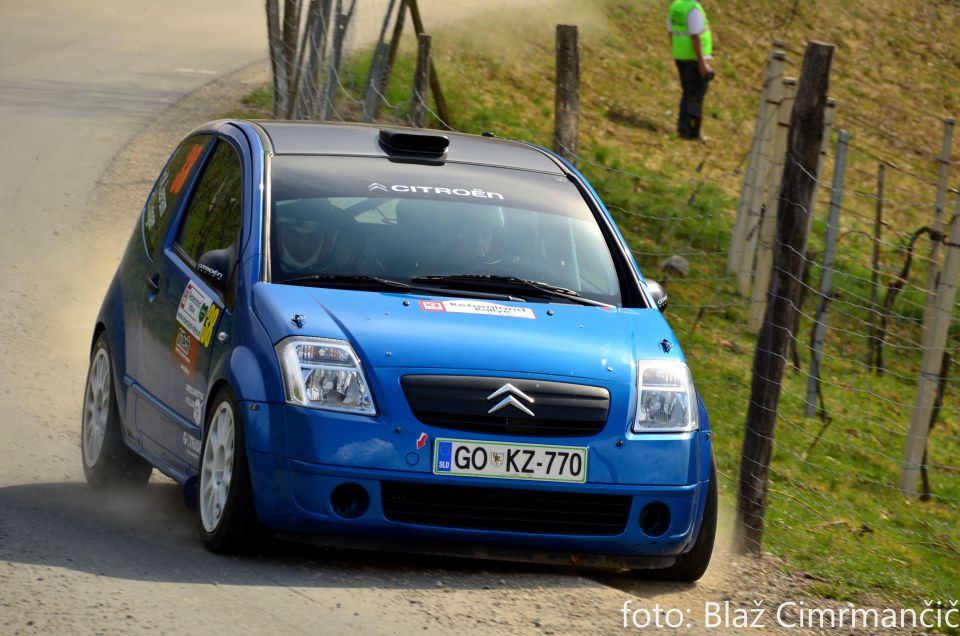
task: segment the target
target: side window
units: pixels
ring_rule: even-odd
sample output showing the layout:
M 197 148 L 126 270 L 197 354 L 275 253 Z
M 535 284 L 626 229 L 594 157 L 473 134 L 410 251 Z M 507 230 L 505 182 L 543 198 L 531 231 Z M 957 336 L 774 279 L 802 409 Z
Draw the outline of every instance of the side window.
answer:
M 153 256 L 161 242 L 168 221 L 177 208 L 186 185 L 189 181 L 210 138 L 206 135 L 190 137 L 177 148 L 165 167 L 148 200 L 144 210 L 143 227 L 144 239 L 148 255 Z
M 208 251 L 230 247 L 239 239 L 242 211 L 242 170 L 239 156 L 229 143 L 221 140 L 217 144 L 199 179 L 188 207 L 184 221 L 180 228 L 176 241 L 188 258 L 196 265 L 202 255 Z

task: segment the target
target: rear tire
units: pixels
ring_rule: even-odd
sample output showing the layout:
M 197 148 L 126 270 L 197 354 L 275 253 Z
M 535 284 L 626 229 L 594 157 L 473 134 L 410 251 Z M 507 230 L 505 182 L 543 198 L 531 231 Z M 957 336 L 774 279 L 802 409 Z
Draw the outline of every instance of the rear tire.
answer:
M 148 483 L 153 467 L 124 443 L 114 384 L 113 365 L 105 332 L 101 333 L 94 346 L 85 387 L 81 434 L 81 451 L 84 474 L 87 481 L 94 488 L 125 486 L 141 487 Z
M 198 489 L 197 520 L 201 538 L 206 548 L 215 553 L 240 553 L 248 551 L 256 545 L 265 534 L 256 516 L 239 406 L 228 387 L 222 387 L 216 395 L 205 427 Z
M 658 578 L 682 582 L 694 582 L 700 579 L 706 571 L 711 559 L 716 533 L 718 502 L 716 468 L 711 462 L 710 478 L 707 488 L 707 496 L 703 516 L 698 534 L 692 549 L 678 557 L 676 562 L 673 566 L 657 571 Z

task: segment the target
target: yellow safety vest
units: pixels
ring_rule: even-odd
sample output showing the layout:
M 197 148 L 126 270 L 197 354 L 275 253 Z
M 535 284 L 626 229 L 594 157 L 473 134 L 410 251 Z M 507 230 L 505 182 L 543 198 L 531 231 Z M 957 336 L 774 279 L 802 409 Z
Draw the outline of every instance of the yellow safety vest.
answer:
M 704 32 L 700 34 L 700 38 L 703 56 L 708 57 L 712 55 L 712 37 L 708 18 L 705 11 L 697 0 L 675 0 L 669 10 L 669 17 L 673 39 L 673 55 L 676 60 L 697 60 L 691 37 L 688 31 L 687 18 L 690 12 L 695 8 L 700 10 L 704 17 Z

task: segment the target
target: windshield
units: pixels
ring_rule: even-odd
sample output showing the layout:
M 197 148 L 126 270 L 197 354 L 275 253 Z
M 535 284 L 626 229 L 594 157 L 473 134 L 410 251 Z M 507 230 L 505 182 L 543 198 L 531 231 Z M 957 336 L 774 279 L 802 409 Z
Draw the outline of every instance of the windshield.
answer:
M 363 276 L 408 282 L 425 277 L 463 276 L 508 277 L 536 281 L 571 290 L 582 297 L 613 305 L 622 304 L 615 266 L 595 218 L 575 186 L 562 176 L 483 166 L 456 164 L 433 165 L 398 163 L 378 158 L 295 156 L 276 156 L 272 165 L 271 280 L 276 283 L 313 276 L 325 279 Z

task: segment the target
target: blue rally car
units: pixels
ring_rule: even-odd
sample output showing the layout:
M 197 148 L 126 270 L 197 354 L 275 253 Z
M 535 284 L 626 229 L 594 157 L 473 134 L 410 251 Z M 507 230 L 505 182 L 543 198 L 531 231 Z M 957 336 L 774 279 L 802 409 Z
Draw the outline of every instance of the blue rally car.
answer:
M 188 501 L 195 501 L 200 536 L 212 552 L 242 551 L 267 532 L 334 545 L 648 570 L 682 581 L 699 579 L 711 558 L 718 508 L 709 421 L 675 337 L 661 313 L 667 299 L 660 285 L 643 279 L 624 240 L 595 192 L 575 169 L 551 152 L 526 143 L 459 134 L 318 123 L 217 121 L 196 129 L 176 148 L 153 188 L 104 300 L 94 329 L 82 424 L 82 458 L 86 479 L 94 486 L 145 484 L 154 467 L 184 485 Z

